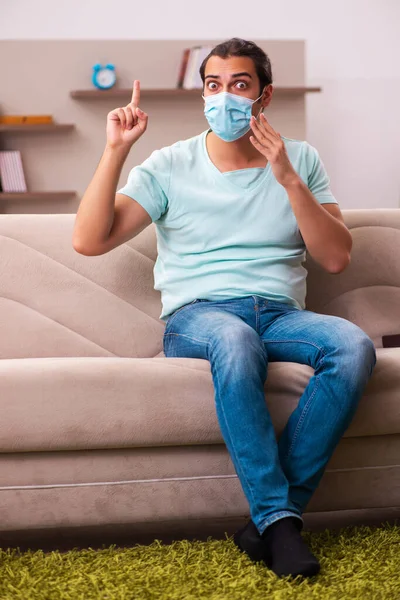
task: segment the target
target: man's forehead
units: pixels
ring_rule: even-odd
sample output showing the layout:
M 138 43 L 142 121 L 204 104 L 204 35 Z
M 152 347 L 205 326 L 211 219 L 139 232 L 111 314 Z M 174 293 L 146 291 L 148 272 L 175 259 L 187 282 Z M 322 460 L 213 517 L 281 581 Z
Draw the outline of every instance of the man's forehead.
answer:
M 253 75 L 255 72 L 254 64 L 252 59 L 248 57 L 233 57 L 223 58 L 216 56 L 212 56 L 207 62 L 205 70 L 205 75 L 211 74 L 222 74 L 227 75 L 245 71 Z

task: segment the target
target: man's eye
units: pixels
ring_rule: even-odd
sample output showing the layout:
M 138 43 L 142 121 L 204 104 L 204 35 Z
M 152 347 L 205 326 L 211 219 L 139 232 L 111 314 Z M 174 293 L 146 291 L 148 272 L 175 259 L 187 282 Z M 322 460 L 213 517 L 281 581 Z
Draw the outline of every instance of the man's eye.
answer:
M 217 86 L 218 85 L 214 82 L 210 82 L 208 87 L 210 88 L 208 89 L 215 89 Z M 211 87 L 214 86 L 216 87 Z
M 244 82 L 237 82 L 237 87 L 240 89 L 245 89 L 246 87 L 246 83 Z M 242 85 L 244 87 L 239 87 L 240 86 Z

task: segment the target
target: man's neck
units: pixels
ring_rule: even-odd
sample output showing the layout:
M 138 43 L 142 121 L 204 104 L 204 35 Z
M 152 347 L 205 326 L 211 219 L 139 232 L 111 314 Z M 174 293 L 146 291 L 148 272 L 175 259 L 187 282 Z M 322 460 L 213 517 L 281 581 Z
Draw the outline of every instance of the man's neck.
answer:
M 247 165 L 259 164 L 261 166 L 266 166 L 267 160 L 256 149 L 251 143 L 250 138 L 252 131 L 250 130 L 247 134 L 232 142 L 226 142 L 218 137 L 214 132 L 209 131 L 206 136 L 206 142 L 207 150 L 211 160 L 216 164 L 230 165 L 234 168 L 246 168 Z

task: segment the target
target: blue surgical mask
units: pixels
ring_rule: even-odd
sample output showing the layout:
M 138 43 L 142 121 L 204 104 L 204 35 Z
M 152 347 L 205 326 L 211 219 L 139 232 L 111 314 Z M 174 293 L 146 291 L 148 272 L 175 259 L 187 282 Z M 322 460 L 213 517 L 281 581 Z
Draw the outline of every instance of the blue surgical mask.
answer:
M 235 141 L 246 134 L 250 129 L 250 121 L 252 114 L 252 105 L 261 98 L 262 93 L 256 100 L 227 92 L 220 92 L 217 94 L 212 94 L 208 96 L 202 96 L 205 101 L 204 113 L 213 132 L 224 141 L 229 142 Z M 261 113 L 262 107 L 257 116 Z

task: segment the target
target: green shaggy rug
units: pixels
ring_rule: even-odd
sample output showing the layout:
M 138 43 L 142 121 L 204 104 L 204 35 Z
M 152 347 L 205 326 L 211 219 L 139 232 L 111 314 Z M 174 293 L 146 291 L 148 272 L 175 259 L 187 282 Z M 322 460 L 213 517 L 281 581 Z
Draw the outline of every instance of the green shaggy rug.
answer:
M 312 579 L 281 579 L 260 563 L 254 564 L 236 548 L 231 537 L 221 540 L 194 541 L 180 540 L 167 545 L 158 540 L 149 545 L 137 545 L 127 548 L 112 545 L 98 549 L 75 549 L 65 552 L 22 551 L 18 548 L 0 550 L 0 600 L 88 600 L 92 599 L 111 600 L 146 599 L 193 600 L 209 599 L 218 600 L 277 600 L 292 599 L 311 600 L 315 599 L 344 600 L 400 600 L 400 526 L 386 523 L 379 527 L 346 527 L 337 531 L 303 532 L 303 536 L 321 563 L 321 573 Z

